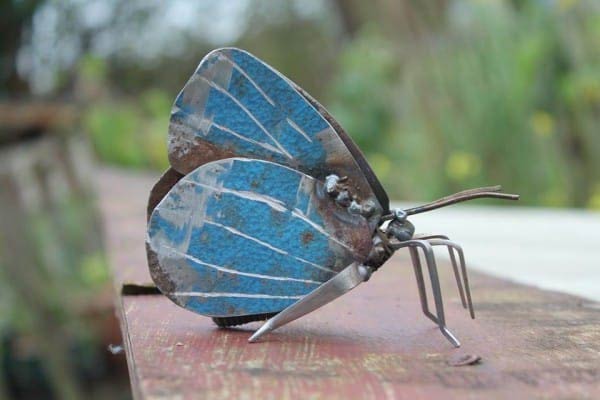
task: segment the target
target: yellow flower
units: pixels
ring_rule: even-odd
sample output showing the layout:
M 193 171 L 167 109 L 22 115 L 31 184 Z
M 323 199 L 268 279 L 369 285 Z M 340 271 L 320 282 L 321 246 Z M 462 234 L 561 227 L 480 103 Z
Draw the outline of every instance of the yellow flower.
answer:
M 388 175 L 391 171 L 392 165 L 390 159 L 385 154 L 379 153 L 371 153 L 368 158 L 369 162 L 379 179 L 384 180 Z
M 531 116 L 530 123 L 534 133 L 539 136 L 544 137 L 551 135 L 554 131 L 555 125 L 555 121 L 552 115 L 544 111 L 537 111 Z
M 579 0 L 559 0 L 557 4 L 560 11 L 566 11 L 572 8 L 578 1 Z
M 548 191 L 542 195 L 541 200 L 541 205 L 548 207 L 563 207 L 567 204 L 568 200 L 565 191 L 560 188 L 555 188 Z
M 589 200 L 588 203 L 588 208 L 596 210 L 600 210 L 600 183 L 599 183 L 595 185 Z
M 457 151 L 451 154 L 446 163 L 446 171 L 448 176 L 454 180 L 460 181 L 478 174 L 481 167 L 481 162 L 478 156 L 467 152 Z
M 485 4 L 498 4 L 502 5 L 502 0 L 470 0 L 474 3 Z

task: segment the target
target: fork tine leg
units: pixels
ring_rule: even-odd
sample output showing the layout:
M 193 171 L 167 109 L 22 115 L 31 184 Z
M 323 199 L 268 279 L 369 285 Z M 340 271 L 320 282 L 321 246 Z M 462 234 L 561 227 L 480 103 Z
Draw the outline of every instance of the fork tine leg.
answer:
M 466 295 L 466 300 L 471 318 L 474 319 L 475 317 L 470 288 L 466 266 L 464 254 L 462 247 L 458 244 L 447 239 L 437 239 L 443 236 L 437 234 L 436 236 L 426 240 L 432 245 L 444 245 L 455 250 L 458 254 L 460 263 L 460 267 L 462 274 L 463 283 Z
M 465 299 L 465 292 L 463 288 L 463 284 L 461 280 L 461 275 L 454 251 L 454 242 L 451 242 L 448 236 L 439 234 L 432 235 L 430 234 L 421 234 L 423 235 L 418 235 L 414 238 L 421 240 L 427 240 L 432 245 L 444 245 L 447 247 L 453 270 L 455 276 L 456 282 L 458 288 L 459 294 L 463 308 L 467 309 L 467 302 Z M 446 241 L 449 243 L 441 243 L 430 239 L 441 239 Z
M 453 248 L 451 246 L 447 246 L 455 277 L 457 286 L 458 288 L 461 301 L 463 308 L 467 309 L 467 303 L 465 299 L 465 291 L 464 291 L 459 270 L 454 252 Z M 463 274 L 464 277 L 464 271 Z
M 417 279 L 423 311 L 427 317 L 437 324 L 442 334 L 456 347 L 460 347 L 460 343 L 457 339 L 446 326 L 441 289 L 434 255 L 431 243 L 427 240 L 414 239 L 393 244 L 394 251 L 407 246 L 411 252 L 411 257 L 413 261 L 413 265 Z M 428 311 L 425 292 L 425 287 L 420 260 L 417 249 L 422 248 L 429 273 L 437 316 Z M 435 241 L 440 239 L 432 239 Z
M 414 270 L 418 288 L 420 301 L 422 310 L 425 315 L 435 323 L 439 324 L 437 318 L 429 311 L 425 285 L 420 258 L 418 253 L 418 249 L 414 247 L 409 247 L 409 250 Z
M 464 255 L 462 248 L 456 244 L 455 248 L 458 252 L 461 265 L 462 274 L 465 288 L 468 306 L 471 318 L 475 320 L 475 315 L 472 300 L 470 288 Z
M 446 338 L 456 347 L 460 347 L 460 343 L 454 335 L 450 332 L 446 326 L 441 289 L 435 259 L 430 242 L 418 240 L 414 243 L 423 249 L 429 273 L 432 289 L 432 291 L 435 303 L 439 329 Z

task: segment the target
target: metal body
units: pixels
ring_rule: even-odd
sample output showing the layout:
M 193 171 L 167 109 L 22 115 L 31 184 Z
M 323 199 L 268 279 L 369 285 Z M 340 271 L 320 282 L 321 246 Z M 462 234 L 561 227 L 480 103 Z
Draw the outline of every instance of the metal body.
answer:
M 152 190 L 148 206 L 147 252 L 151 275 L 160 290 L 177 304 L 195 312 L 212 317 L 219 326 L 228 326 L 273 317 L 249 339 L 256 342 L 262 335 L 315 310 L 364 282 L 399 249 L 407 247 L 410 251 L 424 314 L 437 325 L 444 336 L 455 346 L 461 345 L 447 327 L 433 246 L 442 246 L 448 249 L 463 306 L 474 315 L 462 249 L 443 235 L 416 236 L 407 216 L 478 197 L 516 198 L 499 192 L 499 187 L 469 190 L 409 210 L 390 210 L 388 197 L 360 150 L 326 110 L 304 91 L 260 60 L 242 50 L 227 48 L 213 51 L 205 57 L 174 103 L 169 129 L 169 158 L 172 168 L 167 171 Z M 423 254 L 433 296 L 435 312 L 430 311 L 419 249 Z

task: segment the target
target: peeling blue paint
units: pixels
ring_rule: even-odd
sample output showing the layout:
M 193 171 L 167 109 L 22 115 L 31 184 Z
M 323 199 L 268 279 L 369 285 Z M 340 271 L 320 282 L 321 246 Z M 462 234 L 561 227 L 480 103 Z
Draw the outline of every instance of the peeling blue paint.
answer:
M 223 49 L 210 54 L 201 64 L 194 75 L 177 98 L 171 120 L 171 124 L 187 126 L 193 131 L 193 135 L 223 149 L 229 149 L 238 155 L 267 159 L 288 165 L 300 165 L 307 170 L 316 170 L 326 162 L 327 153 L 323 143 L 319 139 L 318 134 L 328 129 L 335 135 L 326 120 L 284 78 L 269 67 L 246 52 L 235 49 Z M 181 135 L 180 130 L 174 129 L 170 135 Z
M 172 286 L 167 294 L 186 307 L 201 314 L 215 316 L 243 315 L 278 311 L 314 289 L 357 258 L 351 243 L 345 242 L 318 211 L 334 203 L 320 195 L 322 184 L 305 174 L 271 162 L 243 159 L 226 159 L 201 166 L 178 182 L 156 208 L 149 221 L 149 245 L 159 258 L 160 264 Z M 365 234 L 369 234 L 367 225 L 363 222 Z M 314 210 L 306 215 L 306 209 Z

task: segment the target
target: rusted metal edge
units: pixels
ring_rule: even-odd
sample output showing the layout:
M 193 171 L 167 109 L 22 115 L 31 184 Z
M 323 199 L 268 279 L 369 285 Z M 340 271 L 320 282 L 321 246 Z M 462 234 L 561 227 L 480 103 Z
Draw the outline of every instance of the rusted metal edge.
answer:
M 303 89 L 299 86 L 292 82 L 294 87 L 326 120 L 333 128 L 349 151 L 354 158 L 361 171 L 369 184 L 372 190 L 383 209 L 384 214 L 389 211 L 390 200 L 385 190 L 360 149 L 353 140 L 337 121 L 333 117 L 324 106 L 323 106 L 315 99 Z

